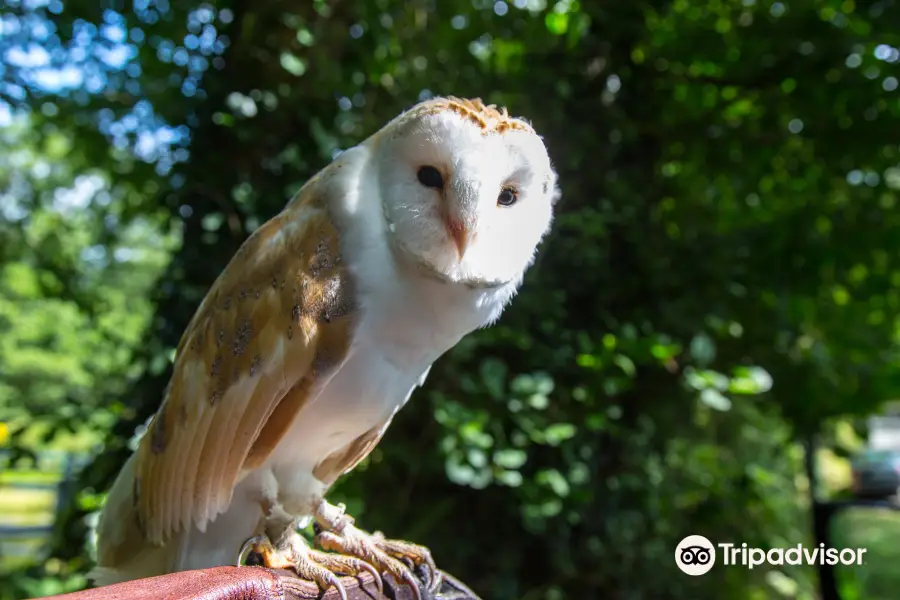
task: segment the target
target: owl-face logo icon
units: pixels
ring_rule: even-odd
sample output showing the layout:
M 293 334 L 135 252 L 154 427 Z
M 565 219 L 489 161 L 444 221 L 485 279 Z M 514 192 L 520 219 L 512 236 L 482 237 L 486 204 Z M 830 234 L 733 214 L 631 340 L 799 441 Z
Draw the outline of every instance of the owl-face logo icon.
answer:
M 683 539 L 678 545 L 675 552 L 676 564 L 682 572 L 692 576 L 698 576 L 709 572 L 715 563 L 715 548 L 711 541 L 700 535 L 691 535 Z

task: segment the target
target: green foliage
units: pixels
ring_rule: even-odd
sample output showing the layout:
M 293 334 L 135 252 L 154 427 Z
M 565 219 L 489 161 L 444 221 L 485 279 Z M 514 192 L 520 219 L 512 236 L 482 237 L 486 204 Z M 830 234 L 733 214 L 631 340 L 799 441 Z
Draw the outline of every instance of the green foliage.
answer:
M 21 468 L 39 468 L 31 475 L 48 475 L 53 482 L 60 476 L 39 452 L 46 447 L 82 453 L 96 448 L 116 420 L 134 413 L 123 401 L 130 383 L 143 369 L 134 356 L 152 316 L 151 288 L 167 262 L 176 238 L 162 229 L 154 213 L 125 217 L 121 191 L 111 184 L 113 173 L 88 167 L 72 156 L 73 140 L 67 133 L 51 125 L 38 133 L 28 115 L 15 118 L 0 134 L 7 149 L 0 157 L 0 183 L 3 189 L 0 210 L 0 366 L 0 417 L 11 454 L 3 459 L 18 468 L 7 481 L 0 482 L 0 511 L 4 525 L 41 525 L 50 506 L 31 507 L 28 500 L 47 493 L 3 487 L 11 483 L 37 481 Z M 3 559 L 0 579 L 10 579 L 1 595 L 35 597 L 80 589 L 86 583 L 82 574 L 71 574 L 67 563 L 52 559 L 35 570 L 21 551 Z
M 365 527 L 429 544 L 440 563 L 488 598 L 812 598 L 812 570 L 721 569 L 701 578 L 684 577 L 671 560 L 676 542 L 689 533 L 766 547 L 809 541 L 801 453 L 794 440 L 835 416 L 867 414 L 895 393 L 900 288 L 897 137 L 900 17 L 891 3 L 649 0 L 643 3 L 504 1 L 247 3 L 135 2 L 132 11 L 118 14 L 86 0 L 5 4 L 0 50 L 40 43 L 52 51 L 37 67 L 6 52 L 0 98 L 23 114 L 1 134 L 12 152 L 0 157 L 0 408 L 13 427 L 12 448 L 22 451 L 53 440 L 57 431 L 85 429 L 105 447 L 78 481 L 81 492 L 57 521 L 50 562 L 18 572 L 0 595 L 33 595 L 22 581 L 77 581 L 91 563 L 85 545 L 90 514 L 128 452 L 128 440 L 159 404 L 174 346 L 205 291 L 240 243 L 340 149 L 357 143 L 405 107 L 430 94 L 480 96 L 532 119 L 558 166 L 563 193 L 558 220 L 522 292 L 498 325 L 467 338 L 440 362 L 374 454 L 334 490 Z M 54 63 L 77 62 L 88 75 L 75 85 L 47 88 L 45 71 Z M 84 205 L 59 207 L 66 188 L 80 188 Z M 45 423 L 47 438 L 27 443 L 31 423 Z
M 852 509 L 840 514 L 835 520 L 832 528 L 838 543 L 848 547 L 862 547 L 867 549 L 864 566 L 842 567 L 838 572 L 842 600 L 860 600 L 864 598 L 872 600 L 887 600 L 894 597 L 900 578 L 895 567 L 898 556 L 896 538 L 900 528 L 900 517 L 895 511 L 882 509 L 874 510 Z
M 71 448 L 85 450 L 98 443 L 115 418 L 123 413 L 124 403 L 110 399 L 125 393 L 128 378 L 140 372 L 132 356 L 153 311 L 146 294 L 166 262 L 172 244 L 155 223 L 144 216 L 122 223 L 109 184 L 109 177 L 102 172 L 86 169 L 76 172 L 66 157 L 72 150 L 72 140 L 53 127 L 37 139 L 26 117 L 13 122 L 2 134 L 9 150 L 0 160 L 0 181 L 5 183 L 4 221 L 0 221 L 0 234 L 5 239 L 0 275 L 0 413 L 10 430 L 13 449 L 30 456 L 32 451 L 57 440 L 65 432 L 84 438 Z

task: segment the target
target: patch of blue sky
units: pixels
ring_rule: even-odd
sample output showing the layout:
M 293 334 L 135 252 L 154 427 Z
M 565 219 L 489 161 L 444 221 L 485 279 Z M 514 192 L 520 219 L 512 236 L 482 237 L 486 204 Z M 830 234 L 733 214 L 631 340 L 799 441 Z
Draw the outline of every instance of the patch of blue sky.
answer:
M 0 100 L 0 127 L 15 119 L 15 112 L 27 108 L 27 88 L 53 102 L 53 97 L 102 93 L 114 86 L 122 86 L 132 96 L 141 97 L 139 47 L 146 44 L 155 49 L 157 58 L 186 69 L 181 92 L 188 96 L 203 93 L 200 84 L 203 73 L 210 67 L 208 58 L 220 55 L 228 45 L 228 39 L 217 31 L 216 22 L 228 23 L 234 18 L 228 8 L 218 11 L 210 4 L 202 3 L 187 15 L 188 32 L 181 44 L 152 34 L 152 25 L 160 15 L 170 11 L 168 0 L 134 0 L 132 10 L 138 20 L 149 25 L 129 28 L 124 15 L 112 10 L 105 10 L 100 24 L 79 20 L 73 22 L 72 37 L 64 43 L 58 37 L 55 25 L 46 17 L 46 12 L 59 14 L 63 8 L 63 0 L 5 0 L 6 8 L 26 8 L 15 13 L 0 8 L 0 93 L 21 104 L 16 109 Z M 159 174 L 167 173 L 173 164 L 187 159 L 190 129 L 185 125 L 171 125 L 158 118 L 147 100 L 139 100 L 130 112 L 123 115 L 98 114 L 100 130 L 107 135 L 115 148 L 128 149 L 140 160 L 155 162 Z M 44 114 L 56 114 L 52 108 Z M 10 68 L 16 72 L 8 78 Z

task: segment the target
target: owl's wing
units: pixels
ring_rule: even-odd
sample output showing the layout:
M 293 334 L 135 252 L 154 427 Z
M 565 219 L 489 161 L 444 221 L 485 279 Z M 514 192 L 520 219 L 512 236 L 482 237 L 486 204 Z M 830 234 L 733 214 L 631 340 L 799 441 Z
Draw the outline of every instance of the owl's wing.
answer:
M 211 288 L 188 327 L 177 350 L 173 374 L 163 402 L 138 448 L 134 495 L 140 529 L 151 543 L 163 543 L 172 533 L 194 525 L 203 530 L 212 518 L 227 508 L 242 473 L 263 463 L 306 402 L 315 378 L 344 360 L 353 331 L 355 299 L 351 278 L 340 257 L 339 233 L 309 182 L 283 213 L 266 223 L 246 241 Z
M 373 451 L 392 422 L 393 417 L 406 403 L 416 388 L 423 386 L 431 368 L 430 364 L 420 376 L 417 382 L 409 391 L 404 400 L 388 418 L 360 436 L 344 447 L 334 452 L 318 463 L 313 470 L 313 475 L 320 481 L 329 486 L 335 482 L 337 478 L 352 471 Z

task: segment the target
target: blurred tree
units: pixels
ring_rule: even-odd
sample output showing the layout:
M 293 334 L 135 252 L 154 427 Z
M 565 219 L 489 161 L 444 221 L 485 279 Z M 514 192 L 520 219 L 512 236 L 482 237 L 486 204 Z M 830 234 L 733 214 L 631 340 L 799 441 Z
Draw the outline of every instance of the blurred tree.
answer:
M 133 350 L 148 322 L 152 308 L 146 296 L 154 280 L 164 266 L 172 243 L 150 214 L 122 223 L 105 173 L 85 170 L 75 174 L 65 155 L 72 151 L 70 138 L 50 127 L 39 137 L 33 133 L 28 119 L 18 119 L 1 133 L 9 151 L 0 158 L 0 179 L 3 183 L 2 258 L 0 265 L 0 374 L 0 405 L 14 440 L 51 440 L 62 430 L 81 436 L 106 430 L 125 406 L 120 400 L 104 403 L 126 391 L 128 378 L 140 373 L 133 366 Z M 12 449 L 23 453 L 35 444 L 16 443 Z M 103 438 L 93 435 L 93 444 Z
M 558 222 L 521 294 L 500 325 L 467 338 L 441 362 L 369 460 L 337 489 L 364 526 L 428 544 L 441 564 L 488 598 L 732 598 L 811 597 L 811 571 L 801 568 L 716 570 L 702 579 L 682 576 L 671 559 L 676 542 L 689 533 L 766 547 L 807 541 L 800 450 L 793 441 L 830 417 L 869 412 L 894 393 L 900 285 L 897 140 L 900 15 L 894 2 L 658 0 L 630 3 L 520 0 L 328 2 L 138 0 L 126 7 L 79 0 L 7 0 L 3 13 L 4 68 L 0 99 L 27 115 L 39 149 L 55 135 L 65 141 L 68 177 L 104 173 L 120 237 L 132 221 L 153 225 L 160 240 L 174 230 L 179 243 L 152 293 L 137 292 L 156 272 L 153 261 L 131 269 L 132 283 L 96 276 L 73 235 L 54 251 L 24 237 L 11 247 L 53 258 L 84 284 L 45 292 L 114 319 L 135 295 L 153 303 L 154 315 L 141 340 L 125 335 L 121 357 L 90 358 L 108 365 L 101 378 L 35 389 L 2 371 L 1 387 L 41 405 L 64 401 L 56 426 L 75 415 L 121 405 L 116 426 L 97 418 L 105 450 L 80 477 L 81 496 L 57 522 L 52 575 L 80 574 L 88 568 L 89 515 L 128 452 L 128 440 L 157 407 L 179 335 L 211 282 L 242 240 L 338 151 L 361 140 L 402 109 L 433 93 L 483 97 L 531 118 L 559 166 L 564 195 Z M 49 195 L 23 209 L 47 231 L 82 229 L 50 212 Z M 70 357 L 67 347 L 44 341 L 42 353 Z M 15 578 L 17 587 L 42 574 L 40 566 Z M 99 386 L 88 403 L 70 391 Z M 6 212 L 0 235 L 17 235 Z M 4 248 L 4 269 L 22 268 Z M 15 198 L 13 164 L 4 185 Z M 56 381 L 41 372 L 42 387 Z

